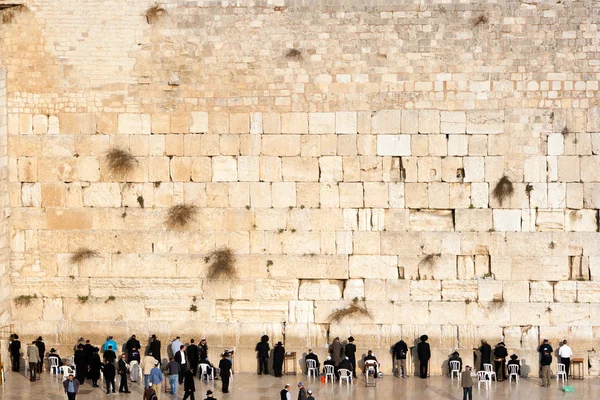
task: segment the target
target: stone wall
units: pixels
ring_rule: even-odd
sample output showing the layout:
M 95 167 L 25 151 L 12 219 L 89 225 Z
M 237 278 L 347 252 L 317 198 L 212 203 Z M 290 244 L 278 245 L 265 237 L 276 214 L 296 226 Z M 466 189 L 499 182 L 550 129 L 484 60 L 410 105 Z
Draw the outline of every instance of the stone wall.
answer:
M 321 356 L 331 337 L 354 335 L 361 354 L 372 348 L 388 372 L 391 366 L 389 347 L 402 337 L 412 345 L 421 334 L 428 333 L 433 350 L 432 373 L 440 373 L 443 360 L 456 348 L 469 363 L 479 338 L 504 342 L 537 372 L 536 347 L 542 337 L 571 340 L 577 356 L 586 357 L 600 334 L 598 211 L 600 207 L 600 121 L 597 1 L 543 4 L 526 0 L 474 5 L 460 2 L 378 1 L 333 6 L 320 1 L 265 1 L 229 3 L 169 1 L 149 15 L 151 4 L 93 0 L 84 2 L 33 0 L 10 23 L 0 26 L 0 47 L 8 73 L 8 132 L 11 221 L 11 297 L 34 296 L 29 306 L 11 304 L 16 330 L 27 338 L 40 335 L 66 352 L 80 335 L 99 342 L 110 332 L 122 343 L 132 332 L 141 337 L 156 333 L 166 342 L 175 335 L 208 338 L 214 353 L 226 346 L 237 348 L 236 369 L 254 370 L 254 344 L 264 332 L 299 353 L 313 346 Z M 205 256 L 225 246 L 236 254 L 236 280 L 208 280 Z M 168 229 L 165 223 L 169 208 L 182 203 L 199 207 L 194 220 L 184 229 Z M 134 169 L 122 175 L 110 170 L 105 154 L 118 147 L 137 158 Z M 370 312 L 372 317 L 351 317 L 333 324 L 328 316 L 357 298 Z M 94 250 L 93 257 L 72 263 L 72 255 L 82 249 Z
M 0 339 L 2 343 L 0 347 L 0 359 L 7 360 L 6 346 L 5 337 L 6 333 L 10 333 L 10 326 L 11 321 L 10 314 L 10 228 L 9 224 L 10 208 L 8 194 L 9 188 L 7 132 L 6 86 L 6 72 L 4 68 L 0 68 L 0 327 L 2 327 L 0 335 Z

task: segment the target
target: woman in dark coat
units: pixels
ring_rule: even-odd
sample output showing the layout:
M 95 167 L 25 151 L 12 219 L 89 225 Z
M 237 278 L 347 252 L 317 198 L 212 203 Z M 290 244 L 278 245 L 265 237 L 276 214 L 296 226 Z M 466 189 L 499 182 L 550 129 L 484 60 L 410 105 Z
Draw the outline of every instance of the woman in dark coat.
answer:
M 95 347 L 92 354 L 91 358 L 89 361 L 89 366 L 90 368 L 89 372 L 89 376 L 92 381 L 93 387 L 98 387 L 98 381 L 100 378 L 100 372 L 102 364 L 99 354 L 99 348 Z
M 283 346 L 282 342 L 279 341 L 276 345 L 273 351 L 273 368 L 275 377 L 282 377 L 282 371 L 285 353 L 285 350 Z
M 422 379 L 426 379 L 428 375 L 428 366 L 429 360 L 431 356 L 430 345 L 425 341 L 429 340 L 427 335 L 422 335 L 420 338 L 421 342 L 417 346 L 417 352 L 419 363 L 420 376 Z
M 194 374 L 192 370 L 188 368 L 184 374 L 184 390 L 185 394 L 182 400 L 186 400 L 188 397 L 192 400 L 195 400 L 195 394 L 194 396 L 195 389 Z
M 268 375 L 268 362 L 270 347 L 268 343 L 269 339 L 268 335 L 262 335 L 260 342 L 256 345 L 255 350 L 257 353 L 259 364 L 259 375 L 263 374 Z

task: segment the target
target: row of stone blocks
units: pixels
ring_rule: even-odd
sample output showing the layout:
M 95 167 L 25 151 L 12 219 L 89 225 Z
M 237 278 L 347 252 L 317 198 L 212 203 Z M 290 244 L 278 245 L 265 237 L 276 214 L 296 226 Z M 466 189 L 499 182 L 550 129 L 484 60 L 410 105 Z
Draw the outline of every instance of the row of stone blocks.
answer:
M 403 133 L 408 134 L 500 134 L 505 132 L 505 110 L 468 110 L 464 111 L 412 110 L 397 110 L 319 112 L 265 113 L 233 113 L 192 111 L 188 112 L 146 114 L 142 113 L 64 113 L 50 116 L 41 114 L 9 114 L 9 134 L 92 134 L 96 133 L 117 134 L 204 133 L 298 134 L 353 134 L 360 133 L 393 134 Z M 600 108 L 589 109 L 573 109 L 564 122 L 570 132 L 600 132 Z M 550 121 L 549 129 L 558 128 L 553 126 Z

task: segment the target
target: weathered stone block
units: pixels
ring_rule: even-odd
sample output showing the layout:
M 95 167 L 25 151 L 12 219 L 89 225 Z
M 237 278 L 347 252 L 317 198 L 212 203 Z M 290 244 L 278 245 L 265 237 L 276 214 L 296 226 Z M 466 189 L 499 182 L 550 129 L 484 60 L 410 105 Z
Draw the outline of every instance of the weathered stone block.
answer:
M 486 232 L 492 229 L 492 209 L 455 209 L 455 224 L 456 222 L 455 231 L 472 232 Z
M 358 130 L 357 123 L 357 112 L 335 112 L 335 133 L 342 134 L 356 134 Z
M 370 278 L 391 279 L 398 278 L 398 262 L 396 256 L 369 256 L 357 255 L 349 257 L 349 274 L 351 278 Z
M 565 231 L 586 232 L 595 232 L 598 230 L 597 211 L 595 210 L 572 210 L 565 212 Z
M 410 214 L 409 218 L 410 222 L 410 229 L 414 231 L 450 231 L 454 230 L 453 213 L 449 210 L 435 210 L 437 211 L 429 210 L 410 210 Z
M 372 132 L 375 134 L 401 133 L 401 110 L 379 110 L 373 115 L 371 120 L 372 126 Z
M 466 132 L 466 113 L 463 111 L 441 111 L 440 119 L 441 121 L 441 133 L 446 134 L 460 134 Z
M 411 156 L 411 135 L 377 135 L 377 155 L 382 156 Z
M 309 113 L 309 134 L 327 134 L 336 133 L 335 123 L 336 121 L 335 113 L 329 112 L 322 113 Z
M 433 280 L 422 280 L 420 281 L 411 281 L 410 291 L 411 297 L 411 302 L 420 301 L 440 301 L 442 292 L 441 287 L 441 282 Z
M 194 111 L 190 113 L 190 117 L 189 122 L 190 122 L 189 131 L 191 133 L 208 133 L 209 129 L 209 117 L 207 112 Z
M 437 110 L 419 110 L 419 119 L 418 132 L 422 134 L 424 133 L 431 134 L 435 134 L 440 133 L 440 112 Z
M 469 110 L 467 113 L 467 134 L 500 134 L 504 132 L 504 120 L 505 118 L 503 110 L 491 111 L 493 110 Z
M 511 210 L 493 209 L 493 222 L 494 230 L 498 231 L 502 231 L 515 232 L 521 231 L 521 210 Z

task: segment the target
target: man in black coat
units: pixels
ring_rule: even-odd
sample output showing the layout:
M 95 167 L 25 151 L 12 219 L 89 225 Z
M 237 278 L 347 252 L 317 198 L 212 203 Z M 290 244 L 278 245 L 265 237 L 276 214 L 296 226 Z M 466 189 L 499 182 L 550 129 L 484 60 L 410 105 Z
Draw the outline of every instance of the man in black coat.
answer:
M 339 370 L 342 369 L 346 369 L 354 373 L 355 371 L 352 369 L 354 368 L 351 362 L 348 357 L 344 357 L 344 359 L 339 363 L 337 375 L 339 378 Z
M 316 374 L 319 375 L 320 368 L 320 364 L 318 356 L 315 354 L 314 354 L 312 349 L 309 349 L 309 353 L 305 356 L 305 364 L 306 362 L 306 361 L 311 360 L 315 361 L 316 364 L 317 372 Z M 308 364 L 307 367 L 308 369 Z
M 17 373 L 20 369 L 20 358 L 21 342 L 17 339 L 19 338 L 17 334 L 13 334 L 9 347 L 12 363 L 12 371 Z
M 36 341 L 35 344 L 38 349 L 39 353 L 40 361 L 37 365 L 37 371 L 39 375 L 42 371 L 43 365 L 43 361 L 45 354 L 45 345 L 41 336 L 39 336 Z
M 481 345 L 478 350 L 480 351 L 481 359 L 480 366 L 480 370 L 484 370 L 484 364 L 491 364 L 491 357 L 492 351 L 491 347 L 484 338 L 481 341 Z
M 459 363 L 458 366 L 458 371 L 462 372 L 462 367 L 463 363 L 462 359 L 457 351 L 456 351 L 452 353 L 448 360 L 448 370 L 451 374 L 452 369 L 450 364 L 452 361 L 456 361 Z
M 352 342 L 354 342 L 354 339 L 351 335 L 348 339 L 348 343 L 346 344 L 344 349 L 345 355 L 348 358 L 351 363 L 353 367 L 352 372 L 353 370 L 353 377 L 356 377 L 356 345 Z
M 94 350 L 95 346 L 91 345 L 90 340 L 86 340 L 83 349 L 84 353 L 85 353 L 88 365 L 87 372 L 88 370 L 87 377 L 87 378 L 91 378 L 90 371 L 90 364 Z
M 260 342 L 256 345 L 255 350 L 257 353 L 259 364 L 259 375 L 263 374 L 268 375 L 268 362 L 270 347 L 268 343 L 269 339 L 268 335 L 262 335 Z
M 107 394 L 111 394 L 110 393 L 111 386 L 112 388 L 112 393 L 116 393 L 115 388 L 115 372 L 116 374 L 115 367 L 113 363 L 114 362 L 106 361 L 106 362 L 102 367 L 103 372 L 106 384 L 106 385 Z
M 401 340 L 397 342 L 394 346 L 393 351 L 396 367 L 396 376 L 400 376 L 404 378 L 406 377 L 406 360 L 408 352 L 408 347 L 406 343 L 401 339 Z
M 549 352 L 548 353 L 548 354 L 552 354 L 553 353 L 553 349 L 551 345 L 550 346 L 549 341 L 547 338 L 543 338 L 543 343 L 539 346 L 538 351 L 540 356 L 540 360 L 545 351 Z M 541 377 L 541 375 L 542 367 L 540 362 L 540 366 L 539 371 Z
M 420 338 L 420 342 L 417 346 L 417 352 L 419 363 L 420 377 L 425 380 L 428 376 L 428 364 L 431 357 L 430 345 L 427 343 L 428 337 L 427 335 L 422 335 Z
M 184 376 L 185 373 L 188 369 L 189 364 L 186 355 L 185 349 L 185 345 L 181 345 L 179 351 L 175 354 L 174 359 L 178 364 L 179 362 L 179 384 L 181 385 L 183 384 Z
M 149 348 L 148 352 L 152 354 L 155 359 L 160 363 L 161 361 L 161 343 L 159 339 L 153 334 L 150 341 Z
M 76 379 L 83 385 L 88 372 L 88 365 L 89 365 L 86 354 L 83 350 L 84 346 L 82 343 L 77 346 L 77 351 L 75 351 L 74 356 L 74 361 L 76 368 Z
M 141 346 L 141 345 L 138 339 L 137 341 L 136 335 L 132 335 L 130 339 L 126 342 L 127 359 L 127 363 L 131 361 L 131 352 L 132 352 L 134 348 L 138 350 Z
M 226 352 L 222 354 L 222 358 L 219 363 L 220 375 L 222 382 L 222 393 L 229 393 L 229 383 L 231 374 L 233 374 L 232 365 L 232 361 L 226 358 L 231 354 Z
M 109 345 L 107 350 L 103 353 L 103 358 L 105 363 L 106 362 L 108 361 L 114 363 L 116 359 L 116 354 L 113 348 L 112 349 L 112 345 Z
M 182 400 L 185 400 L 189 398 L 192 400 L 195 400 L 195 394 L 194 396 L 195 388 L 194 375 L 193 370 L 189 369 L 185 372 L 184 377 L 184 392 L 185 392 L 184 396 Z
M 280 400 L 291 400 L 290 387 L 289 383 L 288 385 L 287 383 L 284 388 L 280 392 Z
M 186 353 L 189 365 L 188 366 L 189 370 L 190 368 L 192 372 L 195 376 L 196 373 L 199 361 L 199 349 L 195 342 L 193 338 L 190 341 L 190 343 L 188 347 L 187 345 Z
M 375 369 L 374 378 L 378 378 L 379 369 L 378 371 L 379 365 L 379 364 L 376 358 L 373 354 L 372 350 L 368 350 L 368 354 L 364 357 L 365 370 L 368 364 L 371 364 L 375 366 Z
M 118 371 L 120 378 L 119 394 L 120 393 L 131 393 L 128 389 L 127 380 L 128 365 L 126 361 L 126 355 L 123 353 L 118 363 Z
M 281 341 L 279 341 L 276 345 L 273 350 L 273 371 L 275 377 L 282 377 L 282 371 L 285 354 L 285 350 Z
M 207 357 L 208 359 L 208 349 L 207 342 L 206 338 L 202 338 L 198 347 L 199 362 L 200 361 L 205 360 Z
M 499 342 L 494 350 L 494 365 L 496 374 L 498 381 L 503 381 L 506 377 L 506 358 L 508 357 L 508 353 L 506 348 L 504 342 Z

